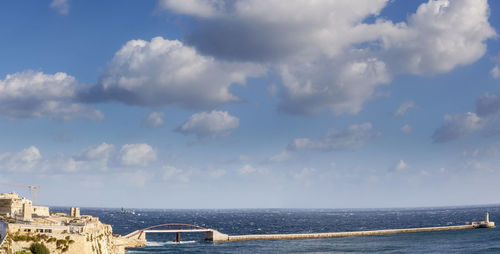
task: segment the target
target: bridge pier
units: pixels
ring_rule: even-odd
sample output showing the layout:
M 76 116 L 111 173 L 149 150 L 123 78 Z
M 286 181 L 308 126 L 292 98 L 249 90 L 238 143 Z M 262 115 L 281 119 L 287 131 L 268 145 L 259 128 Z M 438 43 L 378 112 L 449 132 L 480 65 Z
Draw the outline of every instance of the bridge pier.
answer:
M 205 232 L 205 241 L 220 242 L 228 241 L 229 239 L 229 235 L 218 232 L 220 231 L 214 230 L 210 230 Z
M 177 232 L 176 234 L 176 238 L 175 242 L 180 243 L 181 242 L 180 233 L 181 232 Z

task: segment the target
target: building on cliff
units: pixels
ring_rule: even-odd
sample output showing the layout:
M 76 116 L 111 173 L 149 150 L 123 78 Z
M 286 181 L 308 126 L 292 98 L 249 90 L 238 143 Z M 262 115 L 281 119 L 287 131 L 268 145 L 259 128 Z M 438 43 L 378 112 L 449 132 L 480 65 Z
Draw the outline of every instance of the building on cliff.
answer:
M 33 217 L 47 217 L 50 215 L 48 207 L 44 206 L 33 206 L 31 200 L 27 199 L 23 197 L 19 197 L 19 195 L 15 193 L 0 193 L 0 215 L 11 217 L 25 221 L 31 221 Z
M 5 253 L 13 253 L 24 249 L 28 249 L 31 244 L 36 241 L 44 243 L 52 253 L 79 254 L 91 254 L 95 253 L 104 254 L 116 254 L 125 252 L 125 248 L 141 246 L 145 244 L 145 242 L 125 238 L 119 235 L 113 235 L 111 226 L 100 222 L 99 218 L 86 215 L 80 215 L 80 208 L 71 207 L 69 214 L 61 213 L 56 213 L 50 214 L 48 207 L 38 206 L 32 206 L 31 200 L 19 197 L 16 193 L 4 193 L 0 195 L 0 254 Z

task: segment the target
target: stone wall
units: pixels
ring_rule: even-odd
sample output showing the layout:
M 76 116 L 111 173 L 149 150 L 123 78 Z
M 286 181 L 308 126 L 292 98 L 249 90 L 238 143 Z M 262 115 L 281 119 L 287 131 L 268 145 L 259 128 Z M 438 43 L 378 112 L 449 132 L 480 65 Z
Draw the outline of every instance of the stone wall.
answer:
M 46 217 L 50 216 L 50 214 L 49 207 L 43 206 L 33 206 L 33 210 L 32 214 L 39 217 Z
M 271 234 L 249 235 L 242 235 L 228 236 L 228 241 L 237 241 L 260 240 L 289 240 L 302 239 L 325 238 L 347 237 L 381 235 L 394 234 L 408 233 L 423 232 L 441 231 L 450 230 L 456 230 L 471 229 L 475 228 L 471 225 L 464 225 L 460 226 L 435 227 L 419 228 L 395 229 L 365 231 L 342 232 L 322 233 L 289 234 Z

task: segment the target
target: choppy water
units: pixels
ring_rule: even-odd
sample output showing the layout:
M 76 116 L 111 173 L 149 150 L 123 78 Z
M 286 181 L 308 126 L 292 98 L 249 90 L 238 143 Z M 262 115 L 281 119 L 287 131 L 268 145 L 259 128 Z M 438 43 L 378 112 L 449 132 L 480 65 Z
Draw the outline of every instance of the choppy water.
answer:
M 136 214 L 121 214 L 118 209 L 91 209 L 82 208 L 82 213 L 99 217 L 101 221 L 112 225 L 114 232 L 123 235 L 133 231 L 155 225 L 169 223 L 186 223 L 219 230 L 221 232 L 233 235 L 242 234 L 295 233 L 351 231 L 436 226 L 461 225 L 468 221 L 482 221 L 487 210 L 490 214 L 490 220 L 500 222 L 500 205 L 489 207 L 429 208 L 415 209 L 372 209 L 368 210 L 352 209 L 264 209 L 208 210 L 134 210 Z M 203 233 L 181 233 L 181 244 L 172 242 L 175 238 L 175 234 L 147 234 L 148 246 L 136 249 L 131 249 L 129 253 L 283 253 L 453 253 L 500 253 L 500 229 L 487 229 L 463 230 L 377 236 L 300 240 L 265 240 L 242 242 L 212 243 L 203 241 Z

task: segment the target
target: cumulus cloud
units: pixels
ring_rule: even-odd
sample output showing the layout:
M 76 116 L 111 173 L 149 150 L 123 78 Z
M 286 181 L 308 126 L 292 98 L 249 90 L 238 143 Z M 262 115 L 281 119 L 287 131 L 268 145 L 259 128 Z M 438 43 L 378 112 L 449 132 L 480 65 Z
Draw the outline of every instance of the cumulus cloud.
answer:
M 52 0 L 52 3 L 51 1 L 50 6 L 53 10 L 62 15 L 68 15 L 69 13 L 69 4 L 68 0 Z
M 163 180 L 168 181 L 172 181 L 189 182 L 190 180 L 191 171 L 182 169 L 172 166 L 167 165 L 163 167 L 162 172 L 163 170 Z
M 84 169 L 90 169 L 97 168 L 103 170 L 107 170 L 109 160 L 115 151 L 115 146 L 104 142 L 99 145 L 92 147 L 88 147 L 78 154 L 73 156 L 68 160 L 63 168 L 69 171 L 73 172 L 78 171 Z
M 266 174 L 268 173 L 268 169 L 267 168 L 259 167 L 255 167 L 249 164 L 246 164 L 237 170 L 240 175 L 247 175 L 256 173 L 261 174 Z
M 115 150 L 115 146 L 112 144 L 108 144 L 104 142 L 99 145 L 95 147 L 90 147 L 84 150 L 80 155 L 76 156 L 77 159 L 82 160 L 108 160 L 108 159 L 113 151 Z
M 290 159 L 291 157 L 290 151 L 284 150 L 279 153 L 272 156 L 267 160 L 270 162 L 282 162 Z
M 497 65 L 496 65 L 491 69 L 490 74 L 494 79 L 500 79 L 500 67 Z
M 405 170 L 409 168 L 409 166 L 404 160 L 400 160 L 394 167 L 395 170 L 400 171 Z
M 367 142 L 379 134 L 372 132 L 372 123 L 362 123 L 364 124 L 351 125 L 347 130 L 337 130 L 333 129 L 328 131 L 321 139 L 316 140 L 312 140 L 308 138 L 298 138 L 288 145 L 287 149 L 291 151 L 302 150 L 318 150 L 329 151 L 352 150 L 358 149 L 365 145 L 366 141 Z
M 193 134 L 201 138 L 209 136 L 214 137 L 225 136 L 229 134 L 234 129 L 238 128 L 239 124 L 239 120 L 237 117 L 231 116 L 228 112 L 224 111 L 218 111 L 214 110 L 210 112 L 205 112 L 193 114 L 188 120 L 175 130 L 179 132 L 186 135 Z
M 212 17 L 216 15 L 217 11 L 217 7 L 223 5 L 225 1 L 208 0 L 210 1 L 204 0 L 185 0 L 181 1 L 173 0 L 160 0 L 158 5 L 162 8 L 167 9 L 171 9 L 178 13 L 181 13 L 193 15 L 201 17 Z
M 412 126 L 411 126 L 407 124 L 405 125 L 400 128 L 401 132 L 406 133 L 411 133 L 412 131 Z
M 390 81 L 390 76 L 387 70 L 385 63 L 375 58 L 363 58 L 354 60 L 346 58 L 342 58 L 339 60 L 323 59 L 325 58 L 311 61 L 298 61 L 280 65 L 279 70 L 283 83 L 284 89 L 281 101 L 279 105 L 279 109 L 295 114 L 315 114 L 327 109 L 338 115 L 344 113 L 356 114 L 361 110 L 364 102 L 373 97 L 376 87 L 383 83 Z
M 412 109 L 417 108 L 416 104 L 412 101 L 405 101 L 400 105 L 394 113 L 395 116 L 402 116 L 406 114 L 408 110 Z
M 122 146 L 120 150 L 121 156 L 120 156 L 122 164 L 129 166 L 146 166 L 150 162 L 156 160 L 157 154 L 155 150 L 151 146 L 147 144 L 127 144 Z
M 250 61 L 271 65 L 281 77 L 283 88 L 279 108 L 290 113 L 301 114 L 313 114 L 327 109 L 336 114 L 348 113 L 354 114 L 360 111 L 364 103 L 375 96 L 374 90 L 381 85 L 390 82 L 393 76 L 407 73 L 418 74 L 430 74 L 448 72 L 457 66 L 470 64 L 483 56 L 486 49 L 486 40 L 495 36 L 495 32 L 488 22 L 489 8 L 486 0 L 434 0 L 420 5 L 414 14 L 409 15 L 406 22 L 395 23 L 379 16 L 380 11 L 389 3 L 384 0 L 345 1 L 261 0 L 212 1 L 165 1 L 160 2 L 161 7 L 173 12 L 194 17 L 198 22 L 196 29 L 186 36 L 186 43 L 193 46 L 202 54 L 242 62 Z M 368 17 L 375 17 L 375 23 L 365 23 Z
M 415 74 L 447 72 L 460 65 L 470 64 L 483 56 L 486 50 L 486 40 L 495 36 L 495 32 L 488 22 L 489 12 L 489 7 L 486 0 L 461 0 L 457 1 L 439 0 L 421 4 L 414 15 L 409 16 L 407 24 L 400 24 L 391 30 L 387 30 L 387 34 L 382 35 L 382 52 L 393 69 L 401 71 L 408 71 Z
M 160 127 L 164 125 L 164 114 L 160 112 L 153 112 L 143 121 L 143 125 L 144 125 L 151 128 L 156 128 Z
M 433 138 L 434 142 L 447 142 L 470 134 L 482 130 L 486 136 L 499 134 L 497 126 L 499 122 L 498 116 L 500 115 L 500 96 L 495 94 L 489 94 L 487 93 L 476 100 L 476 113 L 472 113 L 470 112 L 452 115 L 445 115 L 444 117 L 445 123 L 434 132 Z
M 212 57 L 201 55 L 193 48 L 185 45 L 177 40 L 168 40 L 161 37 L 155 37 L 150 42 L 142 40 L 133 40 L 126 43 L 114 56 L 107 66 L 98 84 L 88 91 L 79 95 L 83 101 L 94 102 L 108 100 L 114 100 L 133 105 L 154 106 L 172 105 L 187 108 L 203 109 L 212 108 L 221 104 L 236 102 L 240 100 L 228 90 L 233 83 L 245 84 L 247 78 L 261 75 L 266 70 L 255 63 L 246 63 L 219 61 Z
M 328 53 L 327 54 L 333 56 L 339 54 L 343 49 L 353 43 L 360 43 L 364 41 L 367 29 L 359 26 L 365 18 L 371 15 L 377 15 L 385 5 L 386 0 L 338 1 L 307 1 L 251 0 L 253 1 L 244 0 L 240 1 L 204 1 L 211 15 L 201 15 L 197 14 L 199 6 L 192 6 L 191 10 L 176 8 L 169 5 L 162 5 L 170 10 L 178 13 L 200 18 L 199 27 L 191 34 L 187 36 L 187 42 L 197 47 L 201 52 L 223 58 L 243 60 L 272 61 L 279 61 L 290 56 Z
M 467 135 L 481 129 L 485 127 L 485 121 L 480 117 L 476 114 L 471 112 L 452 115 L 444 115 L 445 124 L 436 130 L 431 138 L 437 143 L 448 142 Z
M 484 117 L 492 116 L 497 114 L 500 113 L 500 96 L 498 95 L 490 94 L 486 94 L 482 96 L 476 101 L 476 111 L 479 116 Z
M 37 166 L 41 161 L 42 156 L 38 148 L 34 146 L 31 146 L 16 153 L 6 153 L 0 154 L 0 171 L 21 172 L 27 172 L 32 171 L 37 169 Z
M 69 120 L 80 117 L 96 120 L 103 120 L 103 115 L 100 111 L 89 108 L 80 103 L 76 102 L 75 97 L 79 86 L 75 78 L 65 73 L 48 74 L 29 70 L 25 71 L 6 75 L 5 79 L 0 80 L 0 115 L 12 119 L 16 119 L 40 117 L 47 117 L 56 119 Z

